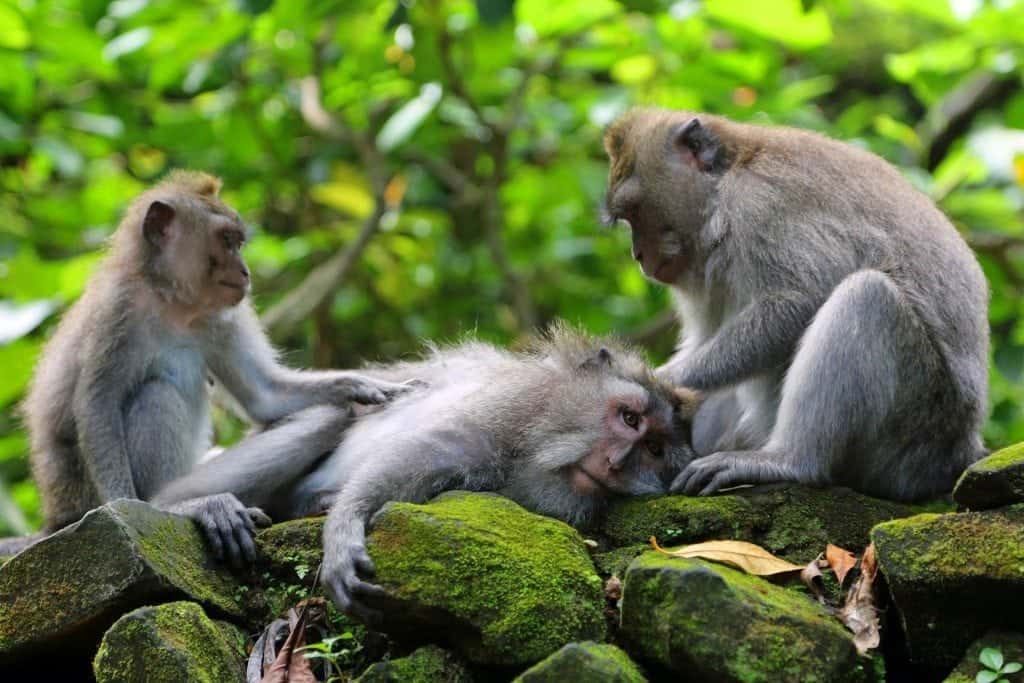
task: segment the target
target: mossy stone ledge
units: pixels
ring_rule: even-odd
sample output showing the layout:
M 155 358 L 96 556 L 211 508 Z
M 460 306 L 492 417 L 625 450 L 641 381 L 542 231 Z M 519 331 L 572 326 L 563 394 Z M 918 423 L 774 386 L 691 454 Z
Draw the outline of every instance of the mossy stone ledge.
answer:
M 0 568 L 0 666 L 51 649 L 67 653 L 86 653 L 90 658 L 101 635 L 119 616 L 136 607 L 186 598 L 203 604 L 219 616 L 241 619 L 242 611 L 233 595 L 235 585 L 231 576 L 207 555 L 204 539 L 189 519 L 159 511 L 142 501 L 120 500 L 93 510 L 75 523 L 24 550 Z
M 472 676 L 464 663 L 454 654 L 435 646 L 426 646 L 416 649 L 410 655 L 372 664 L 359 678 L 355 679 L 355 683 L 471 683 Z
M 635 560 L 626 572 L 621 609 L 621 632 L 629 654 L 686 680 L 747 683 L 852 683 L 872 680 L 869 661 L 858 656 L 850 633 L 810 597 L 724 566 L 706 562 L 673 558 L 649 551 Z
M 970 644 L 991 628 L 1024 631 L 1024 504 L 999 510 L 948 514 L 924 514 L 879 525 L 871 532 L 879 567 L 886 581 L 906 638 L 910 662 L 922 680 L 940 678 L 952 669 Z
M 407 633 L 420 637 L 425 633 L 443 637 L 471 662 L 503 666 L 524 666 L 540 660 L 571 641 L 605 639 L 602 584 L 579 533 L 564 523 L 531 513 L 509 500 L 492 494 L 454 492 L 445 494 L 426 505 L 391 503 L 375 516 L 367 547 L 377 569 L 376 581 L 389 590 L 394 603 L 385 613 L 384 630 L 398 634 Z
M 244 669 L 246 637 L 240 629 L 228 623 L 211 620 L 197 603 L 180 601 L 156 606 L 142 607 L 122 616 L 104 635 L 94 661 L 94 673 L 98 683 L 228 683 L 244 681 Z
M 962 509 L 975 510 L 991 509 L 1024 502 L 1024 442 L 1000 450 L 980 460 L 967 468 L 958 481 L 953 493 L 954 500 Z
M 981 651 L 986 648 L 995 648 L 1002 654 L 1004 664 L 1013 662 L 1024 663 L 1024 634 L 999 631 L 991 631 L 973 643 L 968 649 L 960 663 L 942 683 L 976 683 L 976 678 L 978 673 L 987 669 L 980 662 Z M 1008 680 L 1019 681 L 1020 674 L 1002 676 Z
M 570 643 L 515 678 L 513 683 L 566 683 L 574 681 L 599 681 L 603 683 L 642 683 L 647 680 L 638 667 L 623 651 L 614 645 L 590 642 Z

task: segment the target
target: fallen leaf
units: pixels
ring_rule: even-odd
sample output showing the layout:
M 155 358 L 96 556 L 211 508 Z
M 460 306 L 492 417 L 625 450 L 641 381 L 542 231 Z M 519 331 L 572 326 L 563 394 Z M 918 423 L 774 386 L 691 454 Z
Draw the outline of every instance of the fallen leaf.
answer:
M 262 679 L 260 683 L 317 683 L 309 661 L 300 650 L 305 646 L 305 628 L 308 609 L 304 606 L 297 616 L 294 610 L 289 611 L 289 621 L 292 629 L 273 663 Z
M 826 604 L 823 579 L 821 571 L 822 563 L 824 563 L 823 557 L 820 553 L 819 556 L 813 560 L 801 570 L 800 577 L 803 583 L 818 600 L 822 605 Z
M 618 601 L 622 595 L 622 582 L 620 578 L 613 575 L 605 582 L 604 591 L 606 598 L 612 601 Z
M 775 556 L 759 546 L 747 542 L 727 540 L 698 543 L 671 549 L 663 549 L 657 543 L 655 538 L 651 537 L 650 541 L 655 550 L 669 556 L 683 558 L 700 558 L 724 563 L 738 568 L 749 574 L 760 576 L 768 576 L 784 574 L 799 574 L 803 568 Z
M 829 543 L 826 547 L 825 558 L 836 576 L 841 587 L 849 571 L 856 565 L 857 559 L 854 554 L 838 546 Z
M 863 655 L 869 650 L 876 648 L 880 642 L 880 632 L 874 592 L 874 582 L 877 571 L 873 545 L 868 545 L 861 562 L 861 573 L 851 588 L 844 604 L 837 615 L 844 624 L 854 635 L 854 643 L 859 653 Z

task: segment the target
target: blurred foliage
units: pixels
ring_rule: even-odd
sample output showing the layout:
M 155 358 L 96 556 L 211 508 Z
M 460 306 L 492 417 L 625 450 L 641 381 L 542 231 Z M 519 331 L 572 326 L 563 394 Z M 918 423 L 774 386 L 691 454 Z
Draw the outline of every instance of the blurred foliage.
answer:
M 656 361 L 672 348 L 667 292 L 644 281 L 629 256 L 628 235 L 596 228 L 606 168 L 600 140 L 602 127 L 631 104 L 654 104 L 816 129 L 869 148 L 897 164 L 947 211 L 978 253 L 992 286 L 992 417 L 985 434 L 992 445 L 1024 439 L 1024 247 L 1024 95 L 1021 91 L 1024 4 L 1007 0 L 391 0 L 0 0 L 0 368 L 0 531 L 38 523 L 38 503 L 27 473 L 26 442 L 15 409 L 41 345 L 64 307 L 78 295 L 126 201 L 172 167 L 200 168 L 224 177 L 226 198 L 254 225 L 255 237 L 247 251 L 256 280 L 255 301 L 293 364 L 346 366 L 413 353 L 423 338 L 448 339 L 470 331 L 505 344 L 558 315 L 599 332 L 618 331 L 647 345 Z M 240 427 L 219 416 L 219 438 L 232 439 Z

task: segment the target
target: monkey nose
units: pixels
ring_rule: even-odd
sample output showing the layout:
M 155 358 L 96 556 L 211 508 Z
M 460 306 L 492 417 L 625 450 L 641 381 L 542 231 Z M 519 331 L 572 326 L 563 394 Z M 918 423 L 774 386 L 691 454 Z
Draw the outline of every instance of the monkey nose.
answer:
M 248 280 L 250 277 L 250 272 L 247 267 L 243 265 L 240 269 L 241 275 L 242 275 L 244 279 Z

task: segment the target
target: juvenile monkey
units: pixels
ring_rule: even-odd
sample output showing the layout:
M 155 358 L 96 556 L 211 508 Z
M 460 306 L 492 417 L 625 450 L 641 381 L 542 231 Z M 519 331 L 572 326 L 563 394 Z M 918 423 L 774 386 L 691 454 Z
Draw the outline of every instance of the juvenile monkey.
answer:
M 170 485 L 159 497 L 168 500 L 188 499 L 221 490 L 234 491 L 245 504 L 265 506 L 275 517 L 298 517 L 331 509 L 324 531 L 324 585 L 340 608 L 367 620 L 377 615 L 368 603 L 382 590 L 368 582 L 374 571 L 363 542 L 370 517 L 388 501 L 423 502 L 446 490 L 496 491 L 535 511 L 581 526 L 593 521 L 611 496 L 665 493 L 674 477 L 690 459 L 689 426 L 698 396 L 658 380 L 637 353 L 558 327 L 530 353 L 512 353 L 478 342 L 434 351 L 427 360 L 365 370 L 370 374 L 396 382 L 417 378 L 428 384 L 357 420 L 346 432 L 340 447 L 309 475 L 299 476 L 279 459 L 253 464 L 213 463 Z M 291 483 L 269 492 L 262 483 L 270 479 L 284 484 Z
M 350 402 L 380 403 L 405 388 L 349 372 L 294 371 L 280 365 L 247 299 L 251 277 L 240 252 L 248 234 L 241 218 L 218 198 L 219 180 L 205 174 L 177 172 L 133 202 L 113 237 L 109 254 L 79 300 L 70 308 L 41 356 L 24 408 L 32 446 L 31 461 L 43 503 L 46 533 L 62 528 L 98 505 L 121 497 L 149 500 L 167 483 L 190 472 L 210 444 L 208 375 L 221 385 L 261 431 L 218 457 L 237 461 L 239 453 L 267 451 L 301 469 L 335 447 L 347 422 Z M 237 563 L 253 556 L 253 525 L 268 522 L 261 510 L 243 506 L 232 494 L 219 492 L 198 500 L 179 501 L 165 509 L 190 516 L 202 527 L 215 552 Z M 34 538 L 8 540 L 7 551 Z
M 986 410 L 988 337 L 986 281 L 972 253 L 946 217 L 891 166 L 870 153 L 807 131 L 746 125 L 713 116 L 680 111 L 639 110 L 625 114 L 608 129 L 604 143 L 612 161 L 606 203 L 608 219 L 627 221 L 632 231 L 633 255 L 647 276 L 672 287 L 683 328 L 678 352 L 658 372 L 663 379 L 710 393 L 694 422 L 694 445 L 699 455 L 674 482 L 673 490 L 706 494 L 733 485 L 783 481 L 845 485 L 872 495 L 901 500 L 919 499 L 948 491 L 963 468 L 985 453 L 979 434 Z

